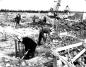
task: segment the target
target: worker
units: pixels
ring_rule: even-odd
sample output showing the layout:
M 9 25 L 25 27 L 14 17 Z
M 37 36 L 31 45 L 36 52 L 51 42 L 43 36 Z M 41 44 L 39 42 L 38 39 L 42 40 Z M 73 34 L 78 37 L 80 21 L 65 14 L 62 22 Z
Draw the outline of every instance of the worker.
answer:
M 22 40 L 23 45 L 24 43 L 25 48 L 25 52 L 27 52 L 27 53 L 24 57 L 24 59 L 29 59 L 34 57 L 35 51 L 37 45 L 35 41 L 31 38 L 27 37 L 23 37 Z
M 45 24 L 46 24 L 46 20 L 47 21 L 45 16 L 44 15 L 43 22 Z
M 46 36 L 45 38 L 44 34 L 48 34 L 49 35 L 51 31 L 50 28 L 43 28 L 43 27 L 40 29 L 38 41 L 38 45 L 42 45 L 41 42 L 42 38 L 44 41 L 45 43 L 46 41 Z
M 15 19 L 16 25 L 17 26 L 20 24 L 21 16 L 19 13 L 18 15 L 15 15 L 17 16 L 13 19 Z

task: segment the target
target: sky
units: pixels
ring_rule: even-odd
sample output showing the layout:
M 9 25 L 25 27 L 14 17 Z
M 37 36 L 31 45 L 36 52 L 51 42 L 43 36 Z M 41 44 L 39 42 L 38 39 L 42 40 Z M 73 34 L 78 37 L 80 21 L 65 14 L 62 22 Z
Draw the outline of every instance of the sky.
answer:
M 51 7 L 55 8 L 56 2 L 53 1 L 59 1 L 57 0 L 0 0 L 0 9 L 7 9 L 20 10 L 49 10 Z M 71 11 L 86 11 L 86 7 L 85 9 L 86 5 L 86 0 L 61 0 L 61 5 L 59 9 L 60 10 L 64 10 L 67 5 L 68 5 Z

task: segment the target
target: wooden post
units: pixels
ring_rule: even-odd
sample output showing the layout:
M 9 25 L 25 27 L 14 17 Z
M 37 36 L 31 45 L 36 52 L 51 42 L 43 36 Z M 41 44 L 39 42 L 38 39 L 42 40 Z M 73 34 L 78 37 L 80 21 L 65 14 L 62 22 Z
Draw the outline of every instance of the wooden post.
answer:
M 19 58 L 21 54 L 20 55 L 21 51 L 20 53 L 20 43 L 18 41 L 17 45 L 18 53 L 19 57 L 18 55 Z
M 53 67 L 57 67 L 57 58 L 58 57 L 54 56 L 53 63 Z
M 17 40 L 15 38 L 15 55 L 17 58 Z
M 23 43 L 22 46 L 23 44 L 23 57 L 25 52 L 25 47 Z

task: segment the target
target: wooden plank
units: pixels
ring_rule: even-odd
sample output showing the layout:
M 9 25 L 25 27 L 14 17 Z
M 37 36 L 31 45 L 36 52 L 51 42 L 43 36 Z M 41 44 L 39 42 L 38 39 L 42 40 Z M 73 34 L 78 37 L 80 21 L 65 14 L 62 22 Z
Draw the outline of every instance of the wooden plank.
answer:
M 80 43 L 72 44 L 67 46 L 61 47 L 58 48 L 53 50 L 53 52 L 56 52 L 54 54 L 58 52 L 59 51 L 65 50 L 76 47 L 80 46 L 84 43 L 82 42 L 78 42 Z
M 75 56 L 71 61 L 72 61 L 72 63 L 82 55 L 86 50 L 86 49 L 83 49 L 80 53 Z

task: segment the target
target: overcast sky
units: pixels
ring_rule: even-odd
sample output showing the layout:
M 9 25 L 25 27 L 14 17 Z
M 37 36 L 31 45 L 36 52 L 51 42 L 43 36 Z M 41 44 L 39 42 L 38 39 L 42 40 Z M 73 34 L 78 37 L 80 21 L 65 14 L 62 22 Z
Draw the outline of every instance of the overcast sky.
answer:
M 56 3 L 53 1 L 57 1 L 55 0 L 0 0 L 0 9 L 11 9 L 18 10 L 16 9 L 27 10 L 49 10 L 50 7 L 55 7 Z M 61 5 L 60 10 L 64 10 L 67 4 L 68 5 L 69 5 L 70 10 L 75 11 L 86 11 L 86 0 L 61 0 Z

